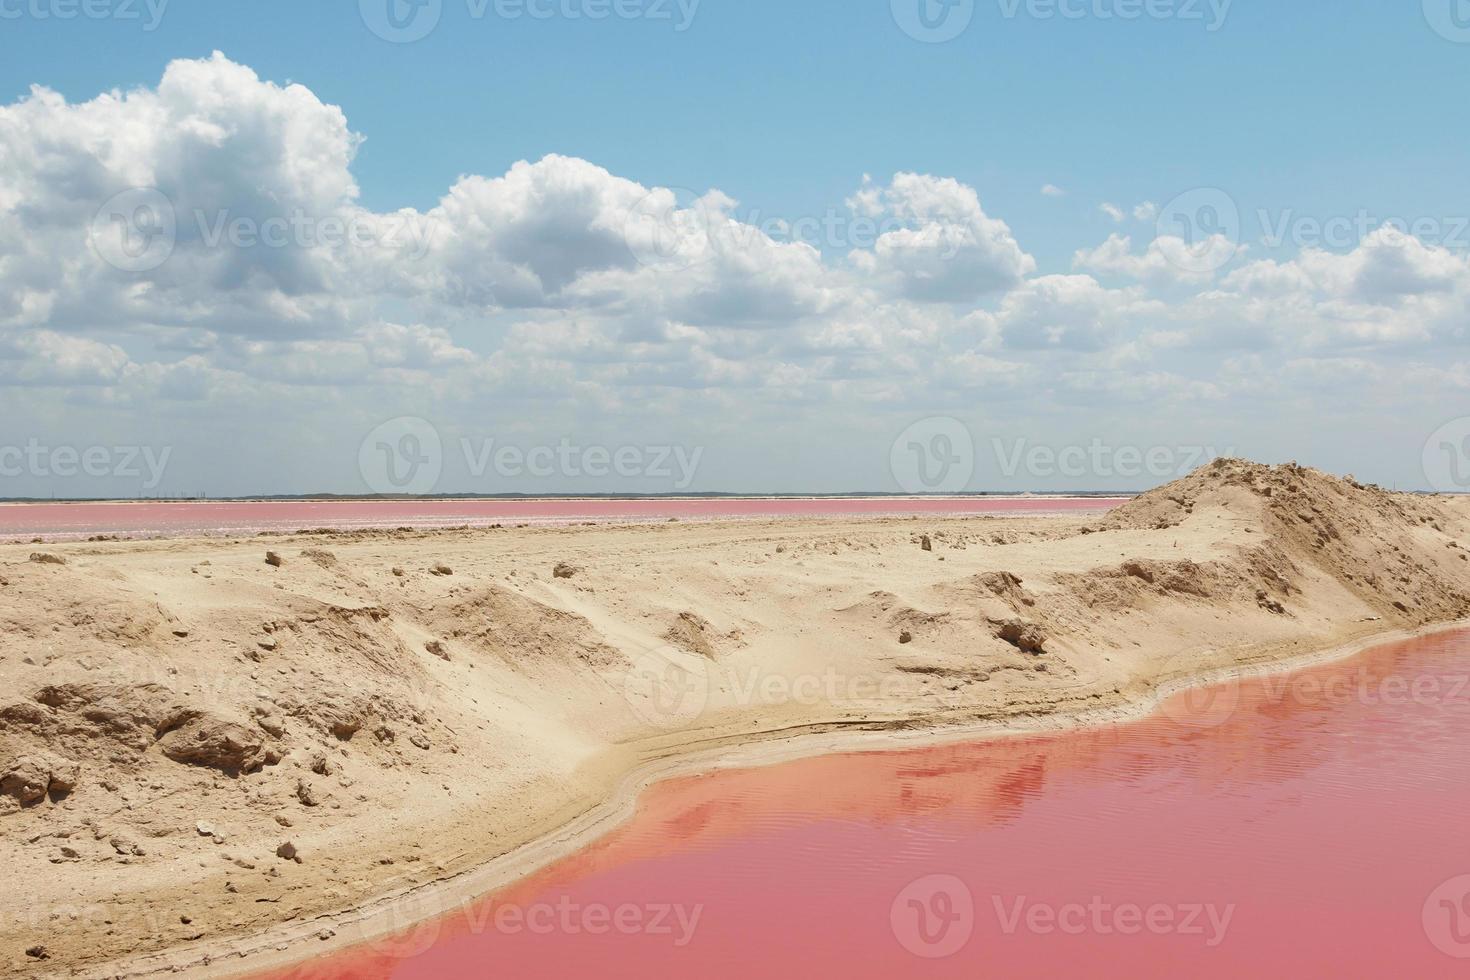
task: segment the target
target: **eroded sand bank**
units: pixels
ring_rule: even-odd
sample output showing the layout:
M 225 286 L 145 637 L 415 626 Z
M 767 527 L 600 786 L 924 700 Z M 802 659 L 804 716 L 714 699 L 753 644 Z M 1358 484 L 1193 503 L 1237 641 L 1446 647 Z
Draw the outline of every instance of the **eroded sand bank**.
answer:
M 9 974 L 136 974 L 173 968 L 233 972 L 343 945 L 529 870 L 621 817 L 638 787 L 667 773 L 845 746 L 1093 721 L 1141 710 L 1160 690 L 1216 671 L 1260 668 L 1470 616 L 1470 513 L 1464 501 L 1395 495 L 1306 470 L 1227 462 L 1145 496 L 1107 517 L 830 520 L 324 535 L 0 548 L 0 855 L 14 876 L 0 916 L 0 963 Z

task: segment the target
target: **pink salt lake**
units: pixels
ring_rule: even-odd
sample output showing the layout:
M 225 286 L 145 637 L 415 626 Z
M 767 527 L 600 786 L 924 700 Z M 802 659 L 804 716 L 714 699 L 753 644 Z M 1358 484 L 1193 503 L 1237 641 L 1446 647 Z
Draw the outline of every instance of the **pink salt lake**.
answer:
M 1181 694 L 1145 720 L 1064 733 L 894 751 L 837 755 L 666 782 L 646 792 L 631 823 L 516 885 L 403 933 L 271 976 L 275 980 L 597 977 L 799 978 L 990 977 L 1467 977 L 1470 967 L 1470 631 L 1383 646 L 1348 661 Z

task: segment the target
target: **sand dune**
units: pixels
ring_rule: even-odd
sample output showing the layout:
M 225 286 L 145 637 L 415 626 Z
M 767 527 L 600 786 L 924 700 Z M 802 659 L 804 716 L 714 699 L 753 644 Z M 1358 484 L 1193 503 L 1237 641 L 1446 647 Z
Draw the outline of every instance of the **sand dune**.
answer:
M 175 966 L 241 970 L 279 953 L 276 926 L 324 930 L 312 953 L 361 935 L 334 928 L 332 915 L 383 895 L 443 882 L 562 826 L 613 794 L 628 771 L 698 749 L 853 730 L 904 732 L 1062 720 L 1078 712 L 1122 711 L 1165 684 L 1218 669 L 1268 665 L 1372 635 L 1470 617 L 1470 503 L 1390 493 L 1309 470 L 1223 461 L 1099 517 L 745 521 L 659 525 L 385 532 L 0 547 L 0 858 L 27 901 L 6 903 L 0 923 L 0 969 L 14 975 L 143 973 Z

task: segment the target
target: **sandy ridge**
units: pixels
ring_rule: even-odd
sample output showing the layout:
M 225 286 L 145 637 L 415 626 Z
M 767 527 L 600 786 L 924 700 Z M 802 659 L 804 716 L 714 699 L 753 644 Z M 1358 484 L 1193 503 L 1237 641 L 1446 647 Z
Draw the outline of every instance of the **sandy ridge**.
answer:
M 615 823 L 647 782 L 703 766 L 760 764 L 794 754 L 900 745 L 911 739 L 974 738 L 1133 717 L 1177 685 L 1287 664 L 1470 617 L 1470 502 L 1395 494 L 1309 470 L 1229 461 L 1095 517 L 755 520 L 667 524 L 279 535 L 250 538 L 0 546 L 0 859 L 26 887 L 25 902 L 0 898 L 0 971 L 17 975 L 140 975 L 161 970 L 222 974 L 322 953 L 424 918 L 571 849 Z M 669 699 L 669 672 L 699 695 Z

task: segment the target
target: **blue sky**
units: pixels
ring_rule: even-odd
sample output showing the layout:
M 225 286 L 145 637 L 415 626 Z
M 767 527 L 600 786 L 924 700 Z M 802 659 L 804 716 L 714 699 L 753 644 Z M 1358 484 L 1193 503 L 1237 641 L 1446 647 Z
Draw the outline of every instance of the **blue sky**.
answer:
M 74 15 L 80 0 L 0 0 L 0 238 L 0 354 L 0 398 L 14 423 L 10 442 L 84 447 L 103 442 L 174 449 L 162 492 L 366 490 L 358 444 L 380 421 L 426 419 L 446 449 L 440 491 L 911 490 L 888 452 L 905 427 L 925 423 L 926 440 L 957 419 L 973 439 L 971 489 L 1138 487 L 1171 474 L 1005 465 L 1017 446 L 1202 447 L 1305 461 L 1408 487 L 1446 483 L 1429 459 L 1463 409 L 1470 279 L 1465 91 L 1470 35 L 1449 18 L 1456 0 L 1267 3 L 1246 0 L 979 0 L 953 40 L 925 44 L 902 27 L 921 0 L 621 0 L 637 17 L 577 18 L 600 0 L 554 0 L 551 17 L 503 16 L 473 0 L 438 0 L 436 27 L 419 41 L 392 44 L 369 29 L 389 1 L 201 3 L 89 0 L 96 16 Z M 464 445 L 661 443 L 705 450 L 697 479 L 677 489 L 659 479 L 475 474 Z M 269 223 L 275 209 L 326 219 L 396 220 L 440 235 L 430 256 L 296 242 L 289 249 L 200 241 L 205 216 Z M 157 191 L 185 230 L 161 267 L 121 270 L 99 261 L 92 218 L 119 194 Z M 692 274 L 607 235 L 663 187 L 705 250 Z M 125 476 L 60 480 L 33 465 L 11 478 L 0 455 L 0 496 L 140 492 Z M 1211 216 L 1222 199 L 1231 212 L 1219 255 L 1180 259 L 1172 206 Z M 840 221 L 840 232 L 801 235 L 821 256 L 790 246 L 774 220 Z M 862 240 L 852 221 L 877 220 L 884 240 Z M 1380 233 L 1388 218 L 1415 226 L 1406 240 Z
M 168 3 L 154 31 L 142 20 L 5 21 L 0 81 L 8 101 L 39 81 L 78 101 L 110 88 L 153 84 L 168 60 L 221 51 L 271 80 L 300 82 L 343 111 L 367 140 L 354 166 L 366 206 L 429 208 L 460 173 L 501 173 L 513 162 L 553 152 L 582 157 L 644 184 L 722 189 L 750 208 L 773 214 L 808 214 L 842 202 L 862 175 L 912 170 L 950 175 L 979 189 L 988 210 L 1004 216 L 1045 264 L 1065 267 L 1083 228 L 1107 229 L 1097 202 L 1163 200 L 1191 187 L 1219 186 L 1241 199 L 1249 236 L 1257 209 L 1332 215 L 1364 208 L 1386 216 L 1432 214 L 1468 204 L 1464 174 L 1470 146 L 1463 91 L 1468 50 L 1430 31 L 1418 3 L 1374 0 L 1234 0 L 1216 32 L 1209 6 L 1199 7 L 1204 20 L 1118 20 L 1005 17 L 1001 0 L 978 3 L 970 29 L 948 44 L 919 44 L 900 31 L 885 0 L 701 0 L 688 30 L 676 32 L 676 21 L 474 18 L 467 0 L 446 0 L 438 29 L 416 44 L 387 44 L 367 30 L 353 2 Z M 1067 200 L 1038 198 L 1043 181 L 1069 189 Z

